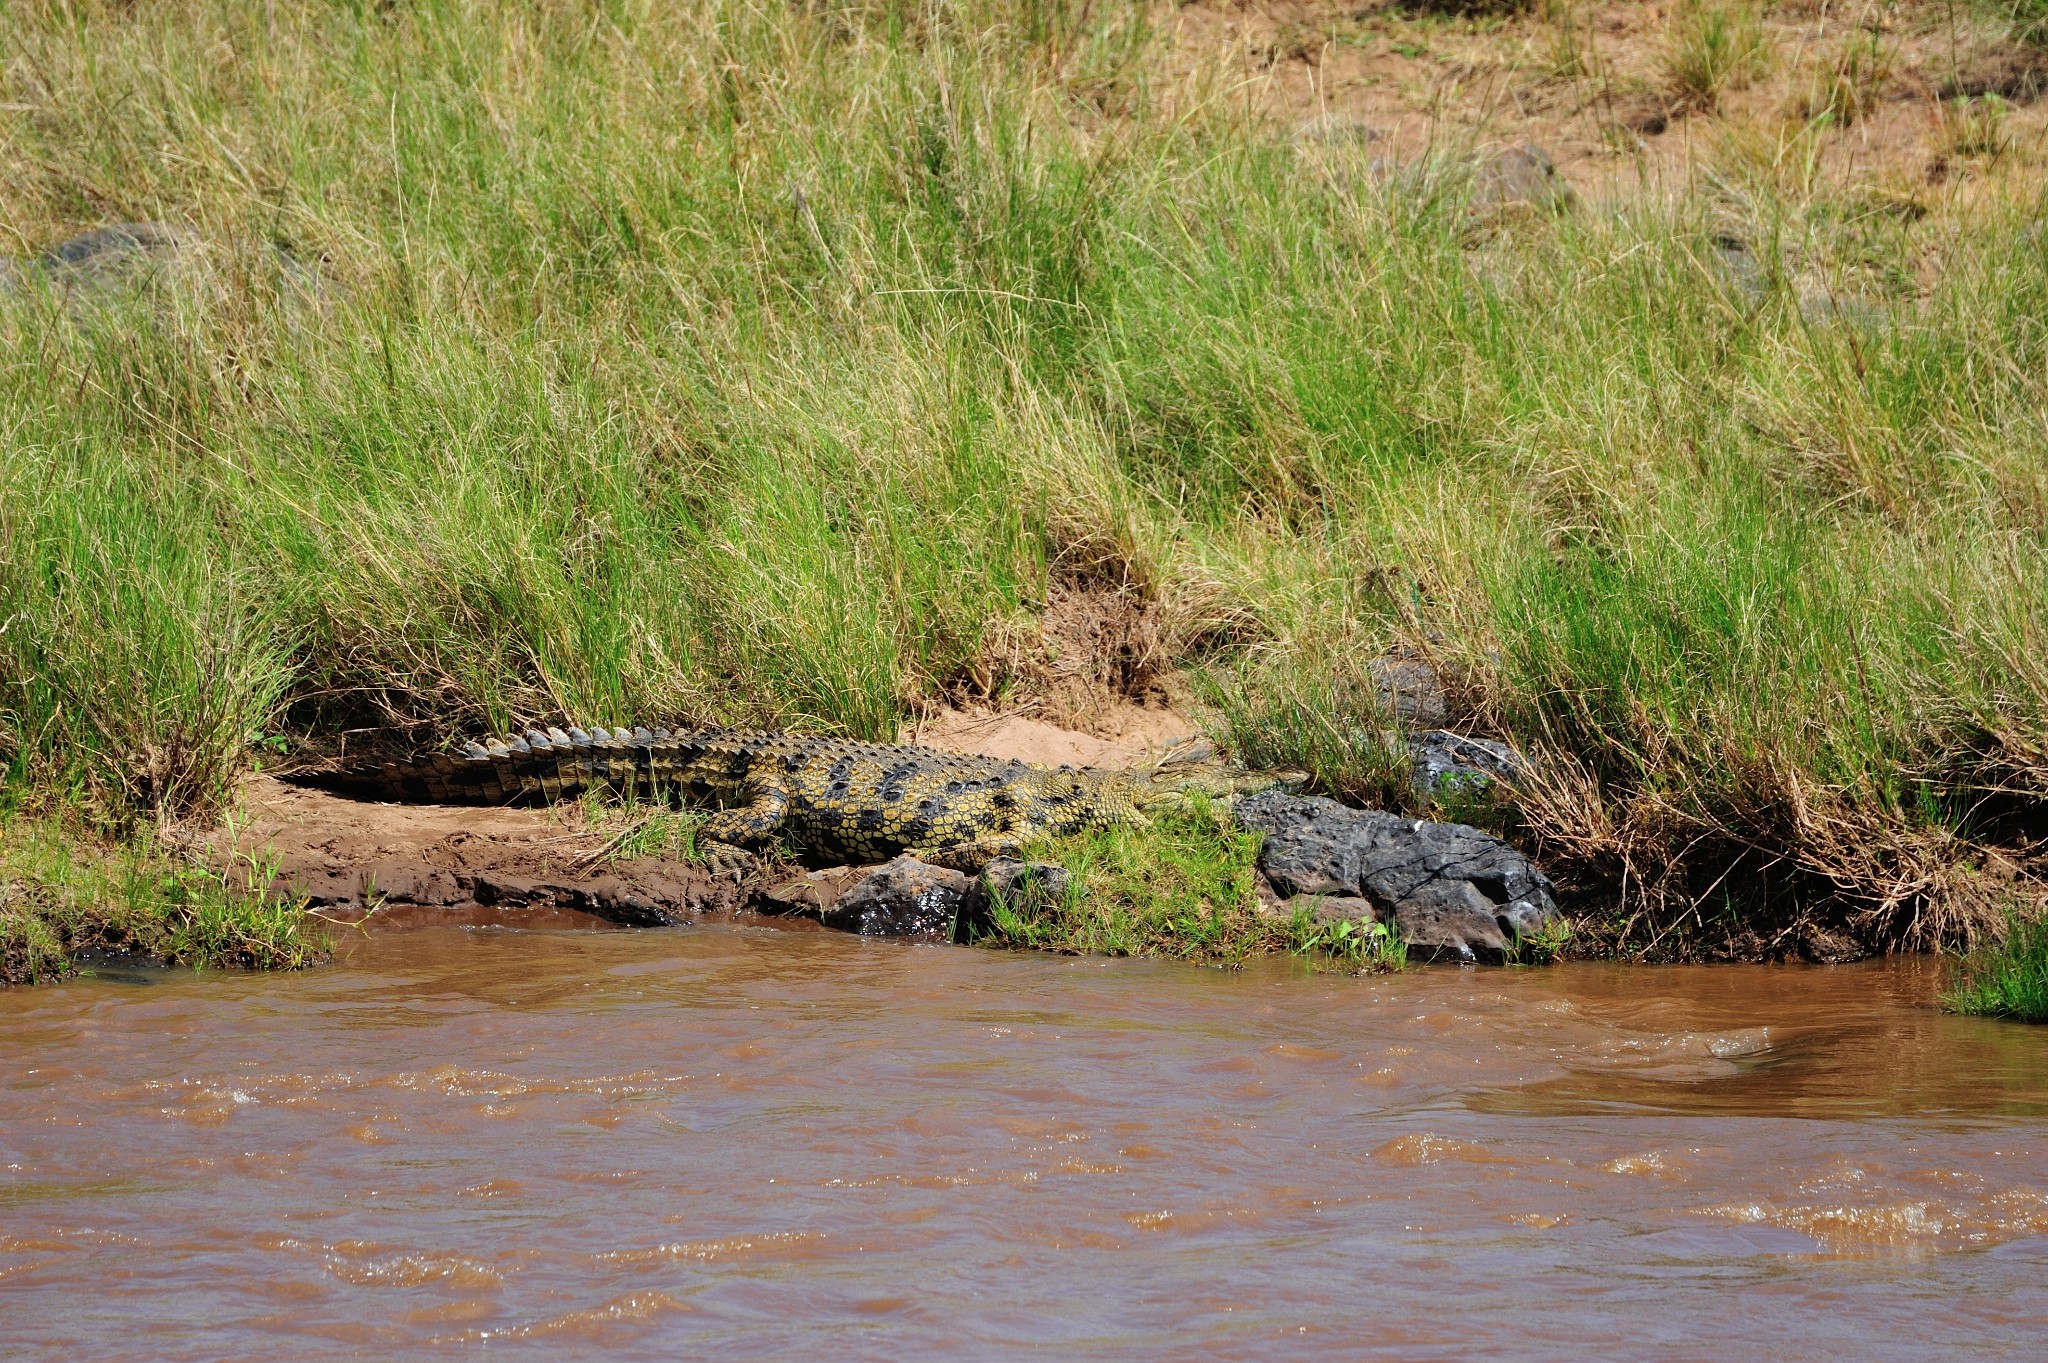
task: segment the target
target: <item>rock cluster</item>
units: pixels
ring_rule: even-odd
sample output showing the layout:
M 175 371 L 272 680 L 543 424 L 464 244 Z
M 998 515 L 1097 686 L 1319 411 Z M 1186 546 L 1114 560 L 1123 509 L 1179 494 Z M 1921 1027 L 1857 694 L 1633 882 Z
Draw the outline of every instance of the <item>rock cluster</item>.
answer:
M 1241 824 L 1264 834 L 1259 869 L 1279 899 L 1311 910 L 1318 918 L 1391 922 L 1412 952 L 1468 959 L 1511 952 L 1518 940 L 1552 929 L 1559 918 L 1552 884 L 1526 857 L 1496 837 L 1466 825 L 1431 822 L 1273 791 L 1240 800 L 1234 808 Z M 993 862 L 979 878 L 903 856 L 878 867 L 820 870 L 770 890 L 761 897 L 770 911 L 815 913 L 826 926 L 865 935 L 958 941 L 989 913 L 992 900 L 1013 905 L 1057 899 L 1068 889 L 1068 872 L 1051 863 Z
M 1412 783 L 1418 795 L 1427 801 L 1488 795 L 1497 781 L 1514 786 L 1526 773 L 1527 761 L 1512 748 L 1494 741 L 1469 737 L 1444 730 L 1428 730 L 1415 734 L 1408 743 L 1413 763 Z
M 1235 807 L 1239 822 L 1265 835 L 1259 867 L 1279 896 L 1318 896 L 1350 918 L 1369 907 L 1375 919 L 1392 919 L 1411 950 L 1470 958 L 1510 950 L 1518 939 L 1542 933 L 1558 921 L 1553 885 L 1526 857 L 1496 837 L 1468 825 L 1440 823 L 1344 806 L 1327 799 L 1268 792 L 1240 800 Z

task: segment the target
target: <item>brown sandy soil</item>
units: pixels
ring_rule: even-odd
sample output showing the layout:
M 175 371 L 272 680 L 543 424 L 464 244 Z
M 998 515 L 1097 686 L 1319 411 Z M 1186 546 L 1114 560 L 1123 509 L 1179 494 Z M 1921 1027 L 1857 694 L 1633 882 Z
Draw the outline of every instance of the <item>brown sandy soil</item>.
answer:
M 377 926 L 436 924 L 537 926 L 663 925 L 740 912 L 748 901 L 740 886 L 683 861 L 661 857 L 613 858 L 608 846 L 625 825 L 619 820 L 592 816 L 580 802 L 546 807 L 481 808 L 390 804 L 353 800 L 256 774 L 243 781 L 240 815 L 207 839 L 214 860 L 266 872 L 279 887 L 305 896 L 311 909 L 340 923 L 360 922 L 373 909 Z M 1196 726 L 1172 709 L 1105 700 L 1095 708 L 1097 735 L 1061 728 L 1021 713 L 948 711 L 904 731 L 903 740 L 952 750 L 1054 765 L 1133 766 L 1147 764 L 1196 738 Z
M 1064 764 L 1117 768 L 1148 766 L 1201 740 L 1199 728 L 1188 717 L 1171 707 L 1118 700 L 1101 702 L 1092 710 L 1092 732 L 1083 732 L 1040 719 L 1030 710 L 1001 712 L 954 709 L 902 727 L 899 740 L 947 750 L 1053 766 Z
M 1164 16 L 1183 66 L 1211 69 L 1223 88 L 1337 153 L 1352 147 L 1388 167 L 1429 154 L 1534 142 L 1548 152 L 1573 188 L 1594 201 L 1676 193 L 1696 176 L 1739 162 L 1840 185 L 1870 181 L 1917 197 L 1979 178 L 1984 157 L 1961 154 L 1941 101 L 1952 96 L 1993 94 L 2007 102 L 2005 172 L 2048 160 L 2048 54 L 2015 40 L 2006 26 L 1970 5 L 1792 0 L 1763 8 L 1763 68 L 1705 99 L 1683 89 L 1672 75 L 1672 44 L 1689 11 L 1685 0 L 1549 0 L 1519 15 L 1449 15 L 1393 0 L 1196 0 Z M 1849 117 L 1820 117 L 1815 105 L 1844 73 L 1861 104 Z

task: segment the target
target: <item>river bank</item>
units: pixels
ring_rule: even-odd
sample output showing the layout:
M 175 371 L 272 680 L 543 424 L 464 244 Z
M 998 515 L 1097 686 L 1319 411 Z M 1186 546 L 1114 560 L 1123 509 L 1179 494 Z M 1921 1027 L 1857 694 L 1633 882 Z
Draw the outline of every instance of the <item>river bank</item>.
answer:
M 952 707 L 1020 708 L 1083 730 L 1105 702 L 1195 705 L 1234 758 L 1309 772 L 1317 794 L 1412 815 L 1446 814 L 1402 776 L 1379 664 L 1423 663 L 1440 682 L 1431 725 L 1525 753 L 1536 776 L 1493 824 L 1577 899 L 1582 941 L 1619 956 L 1827 956 L 1968 946 L 2042 911 L 2048 638 L 2043 34 L 2028 11 L 1985 5 L 1701 5 L 1124 7 L 969 0 L 930 7 L 334 6 L 183 0 L 152 7 L 15 6 L 0 56 L 0 706 L 0 816 L 27 845 L 64 837 L 172 875 L 261 760 L 606 715 L 888 738 Z

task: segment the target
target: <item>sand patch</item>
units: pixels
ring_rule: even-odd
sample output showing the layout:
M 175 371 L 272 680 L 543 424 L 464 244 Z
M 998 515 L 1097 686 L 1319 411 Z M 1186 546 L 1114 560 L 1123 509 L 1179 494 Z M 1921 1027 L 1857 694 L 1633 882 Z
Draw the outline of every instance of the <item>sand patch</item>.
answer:
M 1192 720 L 1175 709 L 1107 699 L 1096 706 L 1092 734 L 1038 719 L 1029 711 L 1002 712 L 954 708 L 902 727 L 899 740 L 951 751 L 1052 766 L 1065 764 L 1111 768 L 1133 768 L 1153 765 L 1167 755 L 1202 741 L 1201 731 Z

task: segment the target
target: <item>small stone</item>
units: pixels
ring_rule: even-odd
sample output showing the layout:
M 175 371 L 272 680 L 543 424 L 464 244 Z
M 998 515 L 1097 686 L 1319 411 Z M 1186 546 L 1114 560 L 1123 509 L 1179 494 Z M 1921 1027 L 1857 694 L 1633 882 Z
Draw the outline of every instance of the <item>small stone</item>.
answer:
M 976 887 L 975 879 L 955 870 L 931 865 L 902 855 L 876 869 L 823 910 L 822 918 L 827 926 L 864 935 L 922 937 L 950 941 L 959 913 Z
M 1576 193 L 1558 172 L 1551 157 L 1539 147 L 1529 144 L 1502 150 L 1480 163 L 1474 171 L 1471 203 L 1476 209 L 1493 210 L 1526 206 L 1548 212 L 1558 212 L 1576 204 Z
M 1297 125 L 1295 135 L 1300 141 L 1335 144 L 1367 144 L 1381 142 L 1386 135 L 1382 130 L 1355 116 L 1332 113 L 1326 113 L 1308 119 Z
M 1433 730 L 1415 735 L 1410 744 L 1413 766 L 1412 784 L 1418 796 L 1427 802 L 1452 797 L 1490 796 L 1496 783 L 1515 784 L 1526 776 L 1528 761 L 1512 748 L 1495 741 L 1468 737 L 1441 730 Z
M 1722 234 L 1715 239 L 1715 257 L 1722 275 L 1743 298 L 1751 302 L 1760 301 L 1769 290 L 1764 266 L 1745 241 L 1731 234 Z
M 1066 895 L 1071 883 L 1069 871 L 1057 864 L 1039 861 L 1025 862 L 1004 857 L 989 862 L 982 872 L 982 883 L 991 897 L 1007 906 L 1020 909 L 1059 901 Z

